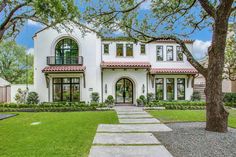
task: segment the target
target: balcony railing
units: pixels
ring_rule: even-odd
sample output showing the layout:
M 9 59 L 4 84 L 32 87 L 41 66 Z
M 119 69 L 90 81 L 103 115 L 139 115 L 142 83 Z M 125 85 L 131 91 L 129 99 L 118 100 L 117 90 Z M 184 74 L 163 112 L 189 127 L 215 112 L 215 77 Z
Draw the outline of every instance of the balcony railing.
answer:
M 83 57 L 81 56 L 75 57 L 71 57 L 55 56 L 48 56 L 47 59 L 47 64 L 50 65 L 83 65 Z

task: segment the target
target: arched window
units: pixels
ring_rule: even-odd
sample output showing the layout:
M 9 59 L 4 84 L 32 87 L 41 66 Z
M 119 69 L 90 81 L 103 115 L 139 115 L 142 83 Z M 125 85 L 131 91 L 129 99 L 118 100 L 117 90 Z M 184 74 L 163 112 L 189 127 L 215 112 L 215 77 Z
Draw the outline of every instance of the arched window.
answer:
M 55 51 L 55 56 L 56 56 L 55 60 L 56 64 L 77 64 L 78 62 L 78 58 L 79 54 L 78 45 L 73 39 L 69 38 L 65 38 L 61 40 L 56 44 Z

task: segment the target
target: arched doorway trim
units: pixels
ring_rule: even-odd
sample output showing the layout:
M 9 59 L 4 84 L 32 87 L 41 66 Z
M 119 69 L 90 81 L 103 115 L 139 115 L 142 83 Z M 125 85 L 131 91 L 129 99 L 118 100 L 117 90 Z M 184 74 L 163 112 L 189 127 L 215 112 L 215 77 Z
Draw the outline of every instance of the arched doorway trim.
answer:
M 115 87 L 115 99 L 116 103 L 120 104 L 124 103 L 122 104 L 133 104 L 134 92 L 134 86 L 133 81 L 132 81 L 128 78 L 124 77 L 122 78 L 121 78 L 116 82 Z

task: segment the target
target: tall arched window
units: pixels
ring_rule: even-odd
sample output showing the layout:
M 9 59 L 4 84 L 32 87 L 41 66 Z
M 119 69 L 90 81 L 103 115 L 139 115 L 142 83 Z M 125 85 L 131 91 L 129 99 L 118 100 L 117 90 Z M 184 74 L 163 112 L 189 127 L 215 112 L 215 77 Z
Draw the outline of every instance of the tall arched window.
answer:
M 78 58 L 79 54 L 78 45 L 73 39 L 69 38 L 65 38 L 61 40 L 56 44 L 55 51 L 55 63 L 58 64 L 77 64 L 78 62 Z

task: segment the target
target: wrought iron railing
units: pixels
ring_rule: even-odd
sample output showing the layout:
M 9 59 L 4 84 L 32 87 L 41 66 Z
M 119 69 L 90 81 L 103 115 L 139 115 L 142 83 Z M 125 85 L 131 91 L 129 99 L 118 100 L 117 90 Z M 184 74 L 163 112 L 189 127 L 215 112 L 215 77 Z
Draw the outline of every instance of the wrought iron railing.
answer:
M 48 56 L 47 59 L 47 64 L 50 65 L 83 65 L 83 58 L 82 56 L 72 57 L 56 56 Z

